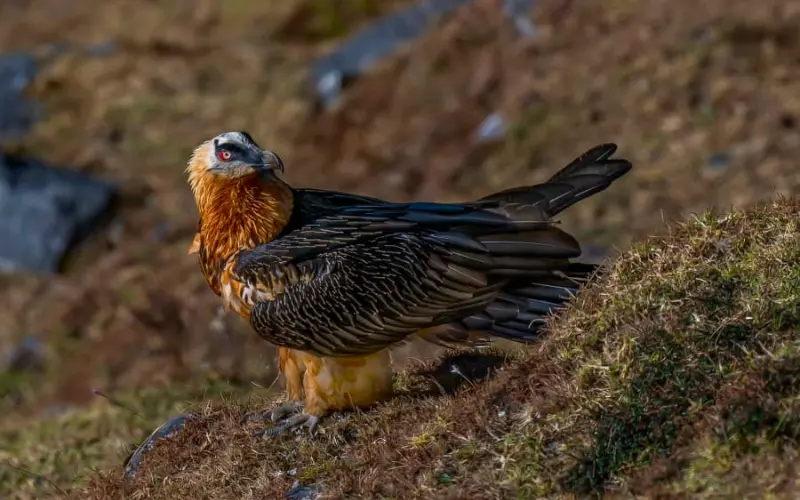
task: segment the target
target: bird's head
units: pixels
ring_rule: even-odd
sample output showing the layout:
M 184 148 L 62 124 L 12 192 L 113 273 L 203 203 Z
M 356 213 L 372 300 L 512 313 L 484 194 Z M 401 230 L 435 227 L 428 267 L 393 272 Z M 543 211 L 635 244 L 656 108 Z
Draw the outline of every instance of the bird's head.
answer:
M 237 241 L 240 235 L 246 241 L 269 241 L 285 224 L 291 214 L 293 198 L 292 188 L 280 178 L 277 172 L 283 172 L 284 168 L 281 158 L 274 152 L 261 148 L 246 131 L 230 131 L 218 135 L 200 144 L 194 151 L 186 169 L 190 186 L 201 215 L 203 226 L 200 230 L 207 247 L 213 231 L 221 240 Z M 197 250 L 200 245 L 192 244 L 190 252 Z M 242 233 L 229 238 L 231 231 Z
M 259 146 L 247 132 L 225 132 L 201 144 L 194 152 L 188 169 L 190 173 L 207 173 L 226 178 L 233 179 L 261 173 L 271 173 L 277 170 L 283 173 L 283 162 L 278 155 Z
M 188 166 L 187 170 L 191 177 L 197 177 L 210 174 L 220 179 L 227 179 L 231 180 L 261 174 L 272 174 L 276 171 L 283 172 L 284 166 L 280 157 L 275 153 L 260 147 L 246 131 L 231 131 L 220 134 L 213 138 L 202 143 L 194 152 Z

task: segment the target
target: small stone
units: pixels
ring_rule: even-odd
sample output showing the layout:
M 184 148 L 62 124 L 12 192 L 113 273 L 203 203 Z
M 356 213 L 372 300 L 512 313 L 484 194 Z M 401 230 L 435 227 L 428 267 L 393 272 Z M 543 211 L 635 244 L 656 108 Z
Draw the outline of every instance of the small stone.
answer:
M 116 51 L 116 44 L 112 41 L 106 41 L 93 45 L 89 46 L 86 50 L 89 55 L 98 56 L 108 56 L 112 54 Z
M 42 344 L 35 336 L 27 335 L 10 353 L 6 369 L 9 372 L 40 371 L 44 369 L 44 358 Z
M 481 124 L 478 129 L 477 134 L 478 141 L 481 142 L 498 141 L 503 139 L 507 130 L 506 125 L 502 117 L 497 113 L 491 113 Z
M 182 430 L 188 420 L 194 420 L 198 417 L 192 414 L 182 414 L 171 418 L 159 427 L 148 436 L 133 453 L 125 463 L 125 478 L 132 479 L 139 470 L 143 456 L 152 449 L 156 442 L 167 438 L 173 436 Z
M 730 165 L 732 161 L 731 155 L 727 153 L 715 153 L 710 156 L 707 161 L 706 169 L 713 171 L 718 171 L 727 169 Z
M 11 53 L 0 55 L 0 140 L 7 138 L 17 139 L 27 132 L 40 113 L 40 106 L 24 97 L 23 93 L 35 76 L 37 71 L 37 64 L 33 57 L 24 53 Z
M 539 33 L 530 18 L 530 13 L 533 7 L 533 0 L 504 0 L 504 10 L 511 19 L 515 26 L 519 34 L 525 37 L 534 37 Z
M 288 500 L 315 500 L 321 497 L 322 493 L 322 489 L 320 485 L 316 484 L 312 484 L 305 486 L 300 485 L 299 481 L 295 481 L 290 489 L 286 492 L 285 497 Z

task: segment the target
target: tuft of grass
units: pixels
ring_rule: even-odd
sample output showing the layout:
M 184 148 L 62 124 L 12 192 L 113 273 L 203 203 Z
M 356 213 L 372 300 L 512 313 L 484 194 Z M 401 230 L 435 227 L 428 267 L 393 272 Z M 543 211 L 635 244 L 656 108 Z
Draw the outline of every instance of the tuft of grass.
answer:
M 122 482 L 118 469 L 100 473 L 84 488 L 74 490 L 76 498 L 110 498 L 122 491 L 150 498 L 178 498 L 194 496 L 280 498 L 298 480 L 301 487 L 318 488 L 329 498 L 481 498 L 594 497 L 604 494 L 674 497 L 789 497 L 797 487 L 800 428 L 800 275 L 799 201 L 781 200 L 769 205 L 723 215 L 702 214 L 671 230 L 669 235 L 640 242 L 610 265 L 606 273 L 580 293 L 566 313 L 551 321 L 549 333 L 541 344 L 504 359 L 487 380 L 444 387 L 441 369 L 415 370 L 401 374 L 397 397 L 375 409 L 327 419 L 319 436 L 253 439 L 250 428 L 239 421 L 250 408 L 236 403 L 209 406 L 184 432 L 155 446 L 134 482 Z M 450 355 L 441 366 L 477 361 L 479 357 Z

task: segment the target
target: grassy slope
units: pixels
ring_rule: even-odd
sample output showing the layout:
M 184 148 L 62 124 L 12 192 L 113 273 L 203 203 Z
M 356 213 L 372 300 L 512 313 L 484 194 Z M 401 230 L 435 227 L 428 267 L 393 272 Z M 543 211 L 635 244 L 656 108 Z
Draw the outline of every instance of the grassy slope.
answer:
M 201 419 L 175 438 L 156 445 L 133 484 L 121 485 L 119 469 L 99 474 L 84 491 L 74 493 L 79 498 L 118 498 L 125 489 L 139 498 L 281 498 L 296 479 L 303 485 L 319 484 L 329 498 L 532 498 L 542 496 L 588 496 L 601 492 L 702 498 L 707 497 L 789 496 L 799 476 L 795 462 L 800 434 L 798 367 L 800 363 L 800 239 L 798 235 L 799 202 L 785 201 L 720 217 L 704 215 L 672 230 L 670 235 L 638 244 L 613 264 L 608 274 L 583 291 L 568 313 L 555 320 L 544 343 L 509 360 L 487 381 L 463 384 L 454 395 L 440 395 L 460 378 L 445 368 L 437 379 L 417 372 L 398 377 L 399 397 L 375 410 L 325 422 L 324 432 L 313 441 L 301 436 L 255 440 L 238 421 L 246 408 L 237 404 L 212 405 L 203 410 Z
M 201 377 L 191 383 L 156 386 L 120 395 L 112 394 L 113 403 L 98 396 L 94 404 L 73 409 L 62 414 L 21 422 L 13 420 L 0 424 L 0 498 L 37 499 L 54 494 L 60 494 L 71 485 L 79 485 L 88 477 L 92 477 L 94 469 L 112 468 L 121 464 L 143 439 L 167 418 L 182 411 L 191 411 L 193 405 L 187 401 L 203 401 L 232 400 L 247 395 L 253 388 L 233 386 L 219 380 Z

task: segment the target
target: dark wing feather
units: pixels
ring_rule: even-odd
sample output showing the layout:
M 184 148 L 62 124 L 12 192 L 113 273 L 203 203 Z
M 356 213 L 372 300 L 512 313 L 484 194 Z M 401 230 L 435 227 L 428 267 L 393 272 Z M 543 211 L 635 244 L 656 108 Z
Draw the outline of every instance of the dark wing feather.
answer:
M 486 234 L 541 229 L 550 224 L 544 219 L 520 221 L 509 219 L 499 211 L 499 204 L 495 202 L 456 204 L 434 203 L 399 203 L 383 202 L 366 205 L 355 205 L 342 207 L 320 216 L 306 224 L 285 232 L 278 238 L 262 247 L 269 249 L 269 253 L 284 262 L 309 259 L 321 253 L 392 234 L 445 231 L 455 228 L 468 234 Z
M 347 193 L 315 189 L 303 188 L 301 189 L 293 189 L 294 205 L 291 218 L 283 233 L 286 234 L 310 223 L 321 217 L 335 213 L 344 208 L 358 205 L 365 206 L 385 204 L 385 201 L 375 198 Z
M 487 250 L 475 251 L 476 239 L 467 245 L 473 254 L 466 260 L 462 248 L 442 244 L 431 231 L 414 234 L 402 233 L 385 235 L 367 242 L 343 246 L 320 253 L 310 261 L 287 261 L 262 250 L 248 252 L 241 257 L 235 271 L 238 280 L 261 289 L 271 289 L 278 275 L 297 276 L 285 291 L 271 300 L 257 301 L 250 314 L 250 323 L 260 335 L 275 344 L 329 356 L 350 356 L 369 353 L 392 345 L 421 329 L 457 322 L 480 312 L 497 300 L 505 281 L 492 278 L 493 257 Z M 563 246 L 563 258 L 538 272 L 540 276 L 552 276 L 555 270 L 569 266 L 566 257 L 580 252 L 573 246 Z

